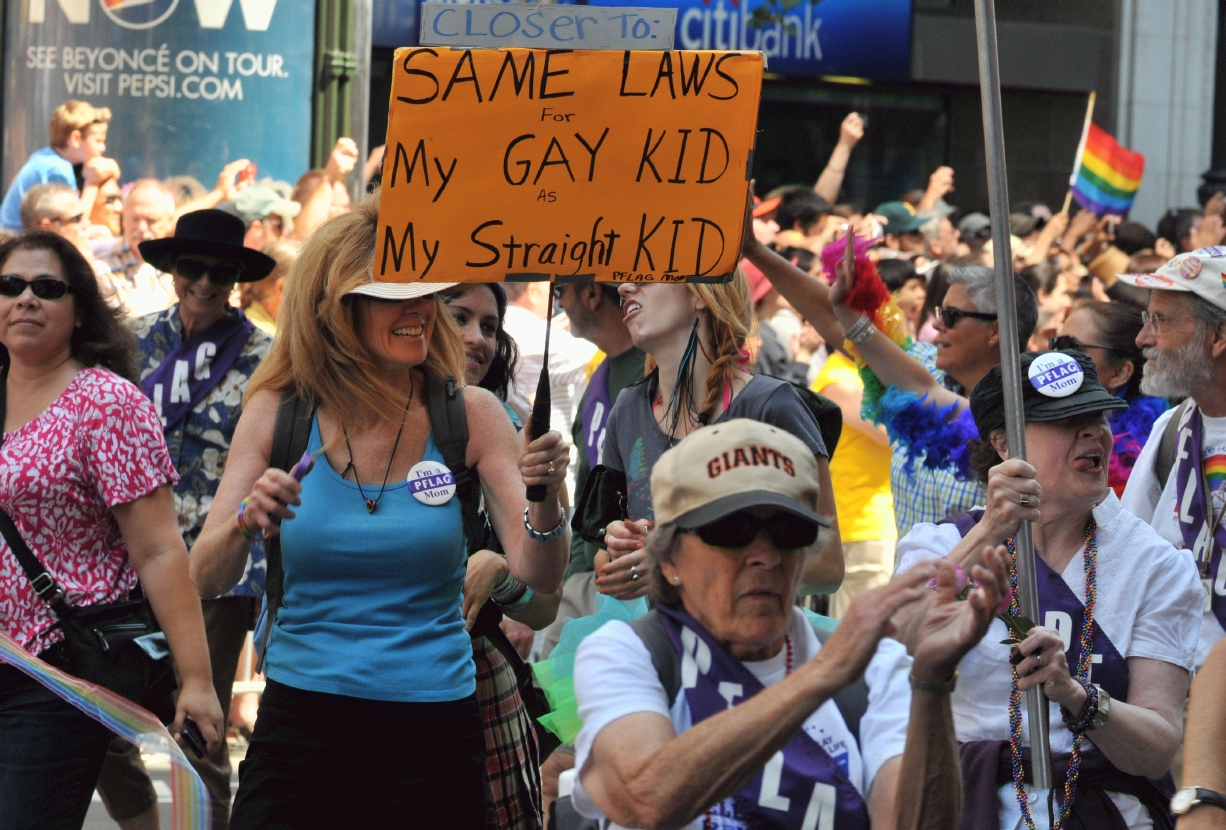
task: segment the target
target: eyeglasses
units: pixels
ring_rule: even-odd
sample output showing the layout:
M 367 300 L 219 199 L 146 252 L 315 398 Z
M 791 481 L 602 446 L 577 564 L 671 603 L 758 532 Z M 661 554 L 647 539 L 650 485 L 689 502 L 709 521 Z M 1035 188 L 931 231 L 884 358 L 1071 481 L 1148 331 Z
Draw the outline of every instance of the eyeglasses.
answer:
M 986 321 L 994 321 L 998 319 L 997 314 L 971 311 L 951 307 L 939 306 L 935 310 L 945 329 L 953 329 L 962 318 L 969 318 Z
M 1052 350 L 1072 350 L 1083 351 L 1088 348 L 1093 348 L 1120 354 L 1127 354 L 1127 351 L 1101 345 L 1083 343 L 1071 336 L 1057 336 L 1049 338 L 1049 348 Z
M 748 511 L 739 511 L 700 527 L 684 531 L 696 534 L 705 543 L 714 547 L 729 549 L 739 549 L 749 546 L 764 529 L 777 549 L 796 549 L 810 546 L 817 540 L 818 527 L 815 523 L 790 513 L 780 512 L 763 519 L 758 518 Z
M 232 285 L 243 275 L 244 268 L 241 263 L 229 262 L 220 262 L 210 263 L 202 260 L 189 257 L 180 257 L 175 261 L 174 270 L 181 276 L 190 281 L 195 281 L 208 274 L 212 283 L 219 286 Z
M 1142 317 L 1143 325 L 1148 325 L 1152 330 L 1155 335 L 1159 334 L 1163 327 L 1180 320 L 1186 319 L 1186 315 L 1167 316 L 1159 314 L 1152 314 L 1147 311 L 1142 311 Z
M 61 217 L 51 220 L 59 224 L 80 224 L 84 219 L 84 213 L 79 213 L 68 217 Z
M 114 207 L 122 208 L 123 198 L 118 195 L 113 195 L 104 199 L 104 203 L 109 206 Z
M 71 287 L 65 282 L 50 276 L 44 277 L 38 277 L 33 280 L 27 280 L 16 275 L 0 275 L 0 295 L 11 298 L 20 297 L 25 291 L 28 286 L 35 297 L 44 300 L 58 300 L 71 291 Z

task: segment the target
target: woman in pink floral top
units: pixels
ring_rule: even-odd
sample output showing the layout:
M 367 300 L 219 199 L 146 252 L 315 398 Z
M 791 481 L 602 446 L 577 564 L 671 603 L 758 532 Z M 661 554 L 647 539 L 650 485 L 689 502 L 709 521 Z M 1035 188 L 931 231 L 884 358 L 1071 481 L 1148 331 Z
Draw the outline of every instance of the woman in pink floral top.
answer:
M 0 245 L 0 373 L 4 375 L 3 441 L 0 445 L 0 506 L 11 516 L 23 538 L 65 592 L 69 605 L 82 606 L 126 600 L 139 578 L 171 647 L 181 678 L 174 732 L 189 718 L 196 721 L 213 751 L 220 741 L 222 717 L 212 683 L 199 600 L 188 579 L 187 559 L 173 506 L 172 488 L 177 476 L 166 449 L 159 418 L 140 390 L 125 378 L 133 373 L 134 342 L 115 312 L 102 301 L 90 266 L 68 241 L 45 231 L 28 231 Z M 0 826 L 7 830 L 81 828 L 111 735 L 101 726 L 11 666 L 0 664 Z M 40 601 L 7 544 L 0 539 L 0 629 L 33 654 L 64 669 L 71 665 L 53 614 Z

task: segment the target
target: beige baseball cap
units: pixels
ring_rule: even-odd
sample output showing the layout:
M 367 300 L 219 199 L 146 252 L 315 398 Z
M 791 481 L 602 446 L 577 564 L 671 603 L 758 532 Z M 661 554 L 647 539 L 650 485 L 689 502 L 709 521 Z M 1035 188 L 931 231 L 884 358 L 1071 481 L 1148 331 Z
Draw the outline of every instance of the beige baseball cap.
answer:
M 1189 292 L 1195 294 L 1219 308 L 1226 310 L 1226 247 L 1206 247 L 1174 257 L 1152 274 L 1137 274 L 1125 273 L 1117 274 L 1118 278 L 1129 284 L 1150 289 Z
M 368 281 L 356 285 L 346 291 L 346 295 L 357 294 L 385 300 L 406 300 L 429 295 L 448 290 L 459 284 L 455 282 L 400 282 L 380 281 L 374 277 L 373 265 L 367 272 Z
M 734 419 L 693 432 L 661 456 L 652 471 L 651 482 L 655 520 L 659 524 L 673 523 L 684 529 L 694 529 L 742 509 L 759 506 L 774 506 L 824 527 L 831 524 L 816 513 L 819 488 L 817 464 L 812 451 L 799 439 L 785 431 L 761 422 L 747 419 Z

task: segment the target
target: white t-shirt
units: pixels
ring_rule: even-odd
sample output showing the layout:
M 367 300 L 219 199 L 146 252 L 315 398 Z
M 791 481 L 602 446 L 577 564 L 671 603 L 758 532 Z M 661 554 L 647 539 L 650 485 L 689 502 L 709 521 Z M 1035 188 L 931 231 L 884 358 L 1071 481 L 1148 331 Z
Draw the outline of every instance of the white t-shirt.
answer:
M 1190 670 L 1193 666 L 1199 625 L 1201 587 L 1191 560 L 1157 535 L 1154 530 L 1123 509 L 1112 492 L 1093 512 L 1097 525 L 1096 573 L 1098 593 L 1094 622 L 1124 658 L 1142 657 L 1164 661 Z M 1009 637 L 1006 625 L 995 619 L 980 643 L 965 656 L 959 666 L 959 683 L 951 698 L 958 741 L 1009 740 L 1008 707 L 1011 686 L 1010 647 L 1000 642 Z M 898 544 L 899 573 L 927 559 L 945 557 L 962 538 L 955 525 L 917 524 Z M 1149 814 L 1138 799 L 1114 793 L 1110 795 L 1131 828 L 1150 828 Z M 1072 734 L 1063 723 L 1059 707 L 1052 704 L 1049 730 L 1052 750 L 1061 753 L 1071 753 Z M 1078 553 L 1060 575 L 1075 597 L 1085 602 L 1084 558 Z M 1013 830 L 1021 819 L 1011 783 L 1001 787 L 1002 830 Z M 1059 617 L 1050 612 L 1042 624 L 1060 630 L 1067 648 L 1081 635 L 1060 624 Z M 1045 792 L 1032 792 L 1035 821 L 1047 822 Z M 1029 744 L 1029 727 L 1023 714 L 1023 742 Z
M 551 428 L 560 432 L 569 439 L 575 404 L 582 398 L 587 386 L 587 366 L 596 352 L 595 344 L 574 336 L 564 328 L 562 318 L 555 318 L 550 337 L 550 374 Z M 543 363 L 546 323 L 526 309 L 510 305 L 506 310 L 504 328 L 516 342 L 520 357 L 508 391 L 508 403 L 525 424 L 531 412 Z
M 1181 550 L 1185 548 L 1177 517 L 1177 487 L 1175 466 L 1171 471 L 1165 487 L 1161 488 L 1153 469 L 1163 433 L 1178 408 L 1166 412 L 1155 422 L 1150 436 L 1133 469 L 1121 501 L 1124 508 L 1152 526 L 1160 536 Z M 1216 472 L 1226 468 L 1226 417 L 1211 418 L 1203 416 L 1201 459 L 1210 461 L 1209 486 L 1212 494 L 1214 510 L 1221 510 L 1226 499 L 1226 477 Z M 1202 588 L 1202 616 L 1196 660 L 1196 668 L 1203 664 L 1214 644 L 1226 634 L 1208 604 L 1208 596 Z M 1217 582 L 1212 589 L 1219 595 L 1226 595 L 1226 568 L 1220 568 Z
M 575 691 L 583 727 L 575 742 L 576 768 L 580 771 L 572 797 L 577 811 L 591 818 L 604 817 L 582 788 L 582 777 L 594 740 L 601 730 L 620 717 L 641 712 L 653 712 L 669 717 L 678 735 L 693 726 L 685 691 L 679 691 L 671 707 L 645 644 L 628 624 L 613 620 L 583 640 L 577 652 L 574 674 Z M 904 751 L 911 696 L 908 678 L 912 661 L 900 643 L 884 638 L 864 674 L 869 690 L 868 708 L 860 723 L 861 751 L 832 699 L 827 701 L 806 719 L 802 727 L 843 769 L 865 799 L 882 764 Z M 817 654 L 821 647 L 810 622 L 800 610 L 794 608 L 789 626 L 797 665 Z M 743 664 L 766 687 L 786 677 L 785 653 L 783 649 L 774 659 Z M 685 826 L 684 830 L 700 830 L 701 817 Z M 720 827 L 736 827 L 725 818 Z

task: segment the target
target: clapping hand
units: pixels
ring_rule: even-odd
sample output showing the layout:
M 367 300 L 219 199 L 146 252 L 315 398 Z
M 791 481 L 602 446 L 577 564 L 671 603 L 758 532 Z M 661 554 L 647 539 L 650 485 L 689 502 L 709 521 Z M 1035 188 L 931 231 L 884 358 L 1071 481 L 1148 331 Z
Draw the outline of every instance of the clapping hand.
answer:
M 1008 577 L 1006 549 L 1002 546 L 984 548 L 982 555 L 985 566 L 975 565 L 970 576 L 975 586 L 965 601 L 957 599 L 964 586 L 960 584 L 956 568 L 947 559 L 936 562 L 935 589 L 915 632 L 912 675 L 923 682 L 944 683 L 952 676 L 959 662 L 982 638 L 1007 597 Z

